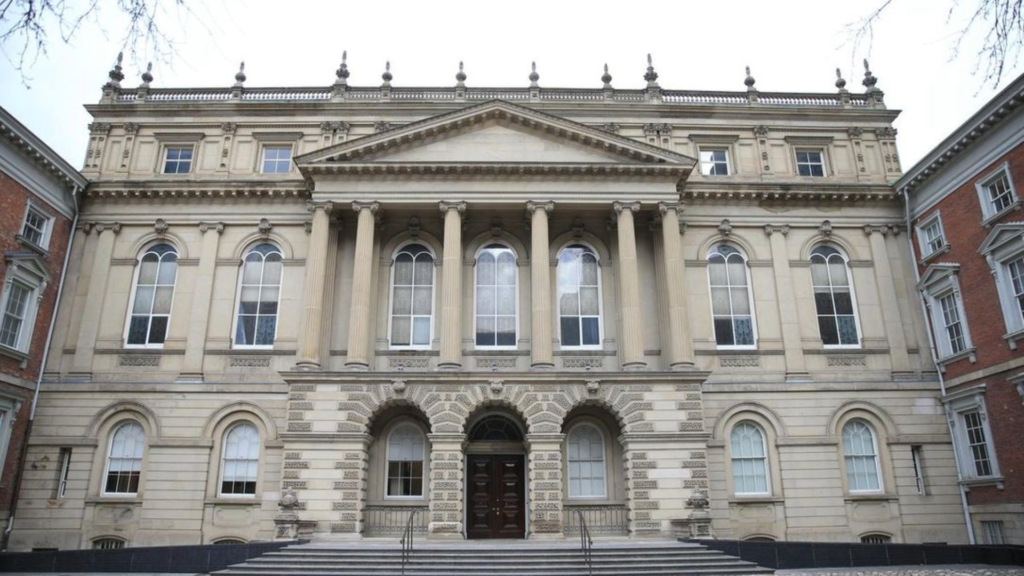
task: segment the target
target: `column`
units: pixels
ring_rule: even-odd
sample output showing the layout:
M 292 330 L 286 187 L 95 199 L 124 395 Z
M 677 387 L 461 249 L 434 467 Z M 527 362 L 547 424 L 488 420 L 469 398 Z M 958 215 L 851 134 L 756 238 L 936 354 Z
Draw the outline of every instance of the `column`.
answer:
M 887 226 L 879 226 L 865 225 L 864 230 L 869 238 L 875 274 L 890 353 L 893 374 L 900 374 L 907 375 L 910 371 L 910 364 L 903 324 L 894 277 L 885 242 L 885 236 L 891 229 Z
M 96 342 L 101 320 L 115 238 L 121 227 L 120 223 L 96 224 L 93 229 L 97 236 L 95 252 L 89 287 L 77 341 L 71 376 L 80 378 L 91 379 L 92 366 Z
M 462 291 L 462 214 L 466 209 L 466 203 L 440 201 L 439 207 L 444 219 L 442 282 L 442 295 L 440 333 L 440 354 L 438 364 L 439 369 L 455 370 L 462 368 L 462 354 L 461 313 L 463 304 Z
M 764 229 L 770 240 L 773 269 L 786 364 L 786 380 L 808 380 L 809 376 L 804 359 L 798 309 L 793 289 L 789 258 L 785 239 L 789 231 L 789 225 L 776 226 L 766 224 Z
M 463 539 L 463 512 L 465 499 L 464 490 L 464 461 L 463 444 L 466 439 L 465 434 L 441 433 L 427 434 L 431 447 L 429 470 L 430 474 L 428 539 L 450 539 L 459 540 Z
M 684 280 L 684 261 L 681 255 L 681 246 L 678 213 L 679 208 L 677 204 L 659 203 L 659 209 L 662 220 L 661 232 L 662 236 L 662 253 L 665 272 L 665 285 L 670 338 L 666 346 L 666 355 L 670 368 L 676 370 L 694 366 L 692 343 L 688 330 L 689 325 L 687 313 Z
M 345 363 L 346 367 L 355 370 L 368 370 L 371 350 L 370 331 L 371 314 L 370 305 L 372 293 L 372 273 L 374 242 L 375 215 L 379 208 L 379 204 L 375 202 L 353 202 L 353 210 L 357 212 L 356 246 L 354 259 L 348 342 L 348 356 Z
M 527 210 L 530 215 L 531 229 L 531 303 L 532 307 L 531 318 L 532 331 L 531 338 L 532 360 L 531 365 L 533 369 L 553 369 L 552 339 L 549 246 L 548 215 L 554 208 L 554 202 L 531 202 L 527 202 Z
M 330 202 L 311 202 L 307 202 L 307 208 L 312 214 L 312 225 L 309 248 L 306 260 L 305 299 L 299 342 L 299 358 L 295 367 L 304 370 L 319 370 L 321 366 L 321 341 L 326 283 L 327 259 L 330 221 L 329 217 L 334 205 Z
M 618 250 L 618 267 L 621 326 L 620 349 L 622 353 L 622 368 L 626 370 L 637 370 L 646 367 L 643 344 L 639 289 L 639 274 L 637 262 L 635 233 L 633 215 L 640 207 L 640 202 L 613 202 L 613 208 L 617 216 Z
M 213 298 L 213 289 L 220 234 L 224 231 L 224 223 L 199 222 L 199 229 L 202 234 L 202 246 L 194 286 L 186 340 L 186 348 L 182 368 L 177 381 L 192 381 L 201 382 L 203 378 L 203 367 L 204 351 L 207 333 L 209 313 Z
M 529 539 L 559 539 L 564 537 L 563 526 L 563 480 L 562 447 L 565 434 L 528 434 L 526 438 L 528 451 L 529 505 L 530 532 Z

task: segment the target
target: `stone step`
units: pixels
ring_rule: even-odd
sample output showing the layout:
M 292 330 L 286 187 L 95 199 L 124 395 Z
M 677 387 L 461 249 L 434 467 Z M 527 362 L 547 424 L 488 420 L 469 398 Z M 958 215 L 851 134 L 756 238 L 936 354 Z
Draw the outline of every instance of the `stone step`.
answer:
M 261 559 L 292 562 L 301 561 L 329 562 L 338 560 L 375 559 L 385 559 L 392 556 L 400 556 L 400 549 L 383 551 L 351 551 L 323 553 L 319 552 L 295 551 L 272 552 L 262 555 Z M 703 549 L 687 550 L 657 549 L 640 551 L 622 550 L 606 550 L 594 548 L 592 552 L 593 558 L 632 557 L 673 557 L 686 558 L 709 557 L 724 557 L 723 552 Z M 500 561 L 517 561 L 518 554 L 527 554 L 531 557 L 551 559 L 574 559 L 580 557 L 580 549 L 571 550 L 523 551 L 471 551 L 472 558 L 490 558 Z M 415 555 L 420 558 L 453 559 L 467 557 L 467 552 L 456 552 L 444 550 L 425 550 L 415 549 Z

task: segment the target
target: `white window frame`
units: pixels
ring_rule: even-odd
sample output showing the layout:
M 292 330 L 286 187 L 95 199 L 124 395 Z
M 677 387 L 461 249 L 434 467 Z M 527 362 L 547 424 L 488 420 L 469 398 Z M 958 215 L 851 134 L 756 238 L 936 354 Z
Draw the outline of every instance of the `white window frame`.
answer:
M 930 313 L 930 321 L 940 364 L 951 362 L 967 357 L 971 362 L 975 361 L 975 349 L 972 339 L 958 279 L 958 269 L 950 268 L 927 278 L 929 282 L 920 288 L 924 296 Z M 952 343 L 948 333 L 942 306 L 942 299 L 950 296 L 954 297 L 964 340 L 964 349 L 955 353 L 952 348 Z
M 274 344 L 239 344 L 237 340 L 238 325 L 241 320 L 241 296 L 243 285 L 245 265 L 246 259 L 255 247 L 264 244 L 268 244 L 274 247 L 281 256 L 282 264 L 281 277 L 278 286 L 278 293 L 277 310 L 275 316 L 275 324 L 274 343 L 276 344 L 279 330 L 285 278 L 285 268 L 284 264 L 285 256 L 284 251 L 278 243 L 270 240 L 262 240 L 252 244 L 244 251 L 239 269 L 236 293 L 236 301 L 232 329 L 232 349 L 270 350 L 274 348 Z M 263 287 L 261 275 L 261 289 Z
M 698 156 L 700 172 L 701 176 L 708 177 L 713 177 L 730 176 L 734 175 L 733 165 L 731 157 L 730 147 L 726 145 L 698 145 Z M 725 156 L 726 174 L 713 174 L 704 170 L 708 166 L 713 166 L 719 163 L 713 160 L 706 162 L 703 158 L 704 152 L 723 152 Z
M 863 348 L 864 334 L 861 326 L 858 301 L 856 293 L 855 282 L 849 256 L 843 249 L 833 244 L 823 243 L 812 247 L 810 257 L 811 267 L 814 266 L 813 258 L 815 249 L 823 246 L 834 249 L 844 261 L 848 280 L 851 304 L 858 340 L 857 344 L 842 344 L 840 339 L 840 344 L 825 344 L 820 333 L 820 325 L 818 329 L 819 339 L 821 339 L 823 348 L 828 349 L 858 349 Z M 812 304 L 814 308 L 814 318 L 817 325 L 819 316 L 816 302 L 813 297 L 815 287 L 812 273 L 811 279 L 812 297 Z M 833 310 L 835 310 L 834 290 L 830 292 L 833 302 Z M 825 258 L 827 267 L 829 258 Z M 830 285 L 831 291 L 831 277 L 829 273 Z M 832 316 L 839 316 L 835 312 Z
M 46 281 L 23 265 L 17 260 L 10 260 L 0 299 L 0 328 L 6 318 L 6 312 L 13 285 L 17 283 L 23 288 L 29 290 L 28 298 L 17 341 L 13 347 L 0 342 L 0 350 L 6 350 L 12 352 L 21 359 L 27 358 L 30 350 L 40 303 L 47 285 Z
M 573 350 L 602 350 L 603 346 L 605 330 L 605 320 L 603 310 L 603 278 L 600 253 L 594 247 L 587 243 L 578 241 L 574 241 L 566 244 L 557 250 L 555 272 L 555 308 L 554 312 L 560 349 Z M 572 246 L 582 246 L 589 250 L 596 260 L 597 272 L 598 324 L 598 344 L 582 344 L 582 322 L 580 326 L 580 345 L 566 345 L 562 339 L 561 330 L 561 311 L 560 302 L 561 298 L 560 285 L 558 277 L 559 272 L 558 267 L 563 251 Z M 583 318 L 582 314 L 576 317 Z
M 982 178 L 977 181 L 975 185 L 983 216 L 982 224 L 986 226 L 990 225 L 992 221 L 997 219 L 1009 212 L 1020 207 L 1021 203 L 1020 198 L 1016 191 L 1008 162 L 1004 163 Z M 1001 178 L 1006 179 L 1010 196 L 1010 203 L 1002 209 L 997 211 L 993 203 L 988 187 Z
M 262 436 L 258 427 L 246 420 L 241 420 L 230 425 L 225 431 L 221 440 L 220 469 L 217 487 L 217 497 L 222 498 L 254 499 L 260 490 L 260 482 L 262 446 Z M 223 490 L 224 478 L 226 470 L 227 450 L 227 445 L 230 434 L 243 427 L 248 427 L 255 431 L 257 440 L 256 467 L 256 472 L 254 481 L 255 487 L 253 493 L 225 493 Z M 246 463 L 252 459 L 245 459 Z M 241 460 L 237 458 L 234 460 Z
M 48 213 L 37 206 L 33 202 L 29 201 L 26 207 L 18 237 L 26 243 L 36 247 L 44 251 L 48 250 L 50 240 L 55 218 Z M 36 243 L 25 235 L 25 229 L 28 224 L 28 219 L 30 215 L 35 215 L 43 220 L 43 227 L 40 231 L 40 241 Z
M 753 289 L 748 259 L 745 251 L 731 243 L 717 243 L 711 247 L 706 258 L 708 271 L 707 277 L 709 293 L 709 302 L 712 321 L 712 331 L 715 337 L 716 348 L 722 350 L 751 350 L 757 348 L 758 340 L 756 313 L 754 306 Z M 746 285 L 753 340 L 752 344 L 737 344 L 725 345 L 717 343 L 717 334 L 714 323 L 716 316 L 714 309 L 713 287 L 721 288 L 725 286 L 711 284 L 711 256 L 720 255 L 718 248 L 724 245 L 735 250 L 743 261 L 743 266 L 746 279 Z M 730 312 L 731 310 L 731 295 L 733 286 L 729 283 L 728 287 L 730 296 Z M 730 314 L 730 318 L 734 318 L 736 314 Z M 725 258 L 727 267 L 729 258 Z M 734 330 L 734 342 L 735 340 L 735 328 Z
M 1010 224 L 1000 224 L 994 227 L 980 250 L 985 257 L 993 273 L 1007 334 L 1002 337 L 1008 341 L 1010 349 L 1017 349 L 1017 339 L 1024 338 L 1024 314 L 1018 301 L 1013 282 L 1012 265 L 1015 261 L 1024 259 L 1024 224 L 1014 223 Z
M 767 435 L 763 427 L 752 420 L 740 420 L 734 424 L 730 430 L 728 439 L 729 447 L 730 473 L 734 495 L 738 497 L 766 497 L 772 494 L 771 470 L 767 440 Z M 738 489 L 736 481 L 736 459 L 753 460 L 757 458 L 752 456 L 737 456 L 733 449 L 733 436 L 737 431 L 739 427 L 745 425 L 754 428 L 760 435 L 763 455 L 760 459 L 763 468 L 766 490 L 762 492 L 742 492 Z
M 295 148 L 293 144 L 284 142 L 268 142 L 261 145 L 259 160 L 259 173 L 273 175 L 273 174 L 286 175 L 292 173 L 293 169 L 293 159 L 295 156 Z M 281 172 L 268 172 L 265 170 L 267 161 L 266 154 L 269 149 L 285 149 L 286 147 L 289 151 L 288 170 Z M 281 160 L 276 159 L 271 162 L 281 162 Z
M 520 335 L 520 313 L 519 298 L 520 294 L 519 263 L 519 256 L 512 247 L 503 242 L 486 243 L 478 250 L 474 259 L 473 286 L 473 306 L 472 310 L 473 322 L 473 340 L 475 349 L 492 350 L 518 350 L 518 342 Z M 477 311 L 477 296 L 479 283 L 478 268 L 480 255 L 490 250 L 494 250 L 498 246 L 511 253 L 514 259 L 515 273 L 514 295 L 515 315 L 515 343 L 511 345 L 479 345 L 476 340 L 478 316 Z M 497 258 L 495 258 L 496 274 L 497 272 Z
M 1000 520 L 981 520 L 980 523 L 985 536 L 984 543 L 990 545 L 1002 545 L 1006 544 L 1004 521 Z
M 827 154 L 825 147 L 803 146 L 796 146 L 793 150 L 794 167 L 796 176 L 802 178 L 824 178 L 830 176 Z M 820 157 L 820 163 L 822 171 L 822 175 L 804 175 L 800 173 L 800 163 L 798 153 L 818 153 Z M 808 165 L 814 165 L 809 163 L 802 163 Z
M 385 464 L 383 474 L 383 492 L 385 500 L 421 500 L 426 499 L 429 479 L 428 468 L 429 453 L 426 435 L 419 427 L 407 421 L 398 424 L 387 434 L 385 446 Z M 418 434 L 422 441 L 421 468 L 421 493 L 417 495 L 388 495 L 389 471 L 391 460 L 391 440 L 396 433 L 407 428 L 413 430 Z M 414 462 L 417 460 L 396 460 L 396 462 Z
M 839 440 L 842 451 L 842 469 L 846 479 L 847 491 L 851 494 L 879 494 L 885 492 L 885 481 L 882 473 L 881 458 L 881 453 L 879 449 L 878 433 L 874 425 L 866 419 L 857 417 L 846 420 L 840 429 Z M 845 447 L 845 437 L 847 427 L 856 423 L 863 425 L 868 431 L 871 437 L 873 453 L 874 469 L 878 485 L 878 489 L 853 489 L 847 465 L 848 458 L 861 458 L 865 456 L 860 454 L 855 455 L 847 454 Z
M 197 151 L 198 147 L 194 144 L 188 143 L 168 143 L 163 146 L 158 174 L 162 176 L 179 176 L 191 174 L 195 171 L 197 156 Z M 193 152 L 189 162 L 189 169 L 185 172 L 166 172 L 169 151 L 173 149 L 189 149 Z M 175 162 L 181 162 L 181 160 L 172 160 Z
M 93 540 L 92 543 L 91 549 L 96 550 L 103 550 L 122 549 L 127 547 L 127 540 L 123 538 L 111 536 L 103 536 Z
M 0 396 L 0 472 L 3 471 L 6 461 L 15 422 L 22 403 L 14 398 L 4 396 Z
M 59 453 L 61 458 L 58 479 L 58 483 L 56 493 L 56 499 L 62 499 L 66 497 L 67 486 L 70 472 L 70 466 L 74 449 L 70 447 L 62 447 Z
M 127 419 L 119 422 L 111 428 L 107 445 L 107 450 L 105 456 L 103 474 L 101 478 L 100 494 L 104 497 L 121 498 L 132 498 L 137 497 L 139 492 L 107 492 L 107 482 L 110 471 L 111 455 L 116 434 L 123 427 L 130 425 L 138 426 L 142 431 L 143 450 L 139 460 L 139 475 L 138 488 L 140 491 L 143 485 L 142 470 L 145 459 L 147 441 L 147 435 L 145 427 L 137 420 Z
M 589 422 L 580 422 L 572 427 L 566 435 L 566 477 L 568 485 L 567 493 L 570 500 L 600 500 L 607 499 L 609 478 L 608 471 L 608 443 L 603 432 L 599 427 Z M 572 435 L 582 428 L 589 428 L 593 430 L 601 441 L 601 467 L 603 492 L 599 494 L 586 495 L 574 494 L 572 488 L 571 463 L 569 455 L 569 444 L 572 439 Z M 591 459 L 587 462 L 593 462 Z
M 916 227 L 916 233 L 921 256 L 920 261 L 926 261 L 939 254 L 948 251 L 950 247 L 946 237 L 940 212 L 937 211 L 920 222 Z M 940 241 L 940 245 L 934 248 L 929 245 L 930 241 L 928 237 L 928 232 L 932 227 L 936 227 L 938 231 L 937 237 Z
M 177 273 L 180 267 L 179 263 L 180 257 L 177 247 L 169 242 L 156 242 L 148 247 L 139 254 L 136 263 L 127 311 L 125 325 L 123 333 L 124 348 L 155 349 L 162 349 L 170 333 L 171 320 L 177 288 Z M 156 288 L 167 285 L 156 284 L 148 285 L 154 287 L 153 301 L 150 308 L 150 313 L 146 314 L 150 319 L 147 325 L 146 343 L 138 344 L 129 343 L 129 336 L 132 318 L 134 314 L 135 299 L 139 285 L 142 266 L 142 259 L 154 248 L 159 245 L 168 245 L 175 255 L 175 270 L 174 283 L 170 285 L 172 290 L 170 306 L 167 314 L 154 314 L 152 310 L 156 300 Z M 149 343 L 149 329 L 154 316 L 167 316 L 167 326 L 164 343 Z M 154 280 L 159 280 L 159 271 L 165 255 L 158 256 L 157 276 Z
M 1001 483 L 1002 479 L 986 407 L 985 396 L 986 385 L 982 384 L 952 393 L 943 399 L 947 409 L 947 413 L 953 432 L 953 441 L 956 446 L 957 465 L 963 482 L 970 483 Z M 967 434 L 965 415 L 978 412 L 985 437 L 985 445 L 992 474 L 984 476 L 978 476 L 976 464 Z
M 403 243 L 394 250 L 392 254 L 389 278 L 388 295 L 387 334 L 389 349 L 394 350 L 428 350 L 432 348 L 435 336 L 437 304 L 438 256 L 430 245 L 421 241 L 411 240 Z M 410 300 L 410 345 L 394 345 L 392 337 L 395 285 L 396 259 L 401 252 L 411 245 L 417 245 L 424 248 L 433 260 L 430 304 L 431 308 L 429 316 L 430 320 L 429 337 L 426 344 L 412 344 L 414 329 L 412 320 L 416 315 L 411 313 L 414 308 L 414 300 Z M 412 266 L 415 272 L 415 259 Z

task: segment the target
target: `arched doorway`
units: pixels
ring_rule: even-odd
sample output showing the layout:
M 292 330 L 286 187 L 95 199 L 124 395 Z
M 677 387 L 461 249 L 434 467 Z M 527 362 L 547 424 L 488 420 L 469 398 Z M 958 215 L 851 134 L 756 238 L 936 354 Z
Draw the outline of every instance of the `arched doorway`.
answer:
M 525 537 L 527 516 L 526 487 L 527 477 L 526 466 L 525 427 L 517 416 L 503 410 L 485 410 L 469 420 L 466 453 L 466 538 L 471 539 L 516 539 Z

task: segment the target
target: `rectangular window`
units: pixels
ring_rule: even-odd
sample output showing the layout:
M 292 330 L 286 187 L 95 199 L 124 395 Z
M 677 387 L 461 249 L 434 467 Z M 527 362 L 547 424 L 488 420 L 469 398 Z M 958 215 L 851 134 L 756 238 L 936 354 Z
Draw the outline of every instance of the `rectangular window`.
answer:
M 992 545 L 1001 545 L 1005 544 L 1005 541 L 1002 521 L 981 521 L 981 525 L 984 533 L 985 543 Z
M 266 146 L 263 150 L 262 172 L 267 174 L 278 173 L 286 173 L 290 172 L 291 166 L 291 158 L 292 150 L 291 146 Z
M 935 253 L 941 249 L 946 245 L 940 217 L 937 215 L 921 225 L 918 232 L 921 251 L 924 258 Z
M 1001 167 L 981 179 L 975 184 L 981 207 L 985 225 L 989 224 L 989 221 L 1007 211 L 1019 202 L 1007 164 L 1003 164 Z
M 960 317 L 958 300 L 955 293 L 951 293 L 938 299 L 939 300 L 946 339 L 949 347 L 949 355 L 958 354 L 966 349 L 966 345 L 963 328 Z
M 422 496 L 423 482 L 423 460 L 405 460 L 401 461 L 388 461 L 387 496 L 407 497 Z
M 1011 262 L 1008 266 L 1012 286 L 1013 296 L 1016 303 L 1016 311 L 1020 316 L 1021 323 L 1024 323 L 1024 256 Z
M 2 324 L 0 324 L 0 344 L 15 349 L 25 348 L 22 336 L 23 329 L 28 311 L 30 300 L 33 290 L 29 287 L 16 282 L 11 282 L 6 302 L 4 307 Z
M 67 484 L 71 461 L 72 449 L 70 448 L 61 448 L 59 458 L 60 465 L 58 479 L 58 483 L 56 493 L 56 499 L 64 498 L 66 494 Z
M 1005 171 L 993 180 L 985 184 L 984 187 L 989 197 L 991 204 L 993 214 L 997 214 L 1010 207 L 1014 200 L 1013 194 L 1008 181 Z
M 923 455 L 922 457 L 923 447 L 920 445 L 911 445 L 911 453 L 917 491 L 918 493 L 923 495 L 926 494 L 926 486 L 923 471 Z
M 45 249 L 47 242 L 48 230 L 51 219 L 43 213 L 31 207 L 27 210 L 21 234 L 23 238 L 35 245 Z
M 992 466 L 983 421 L 979 410 L 972 410 L 961 415 L 965 430 L 969 453 L 963 456 L 971 458 L 974 466 L 974 478 L 988 477 L 993 475 Z
M 165 158 L 163 174 L 183 174 L 191 172 L 193 157 L 193 147 L 189 146 L 185 147 L 167 147 L 165 151 Z
M 797 171 L 800 176 L 821 177 L 825 176 L 823 153 L 821 150 L 799 150 L 796 152 L 797 164 Z
M 726 149 L 700 149 L 701 174 L 706 175 L 714 175 L 723 176 L 729 174 L 728 154 Z

